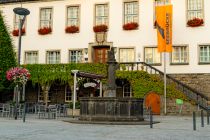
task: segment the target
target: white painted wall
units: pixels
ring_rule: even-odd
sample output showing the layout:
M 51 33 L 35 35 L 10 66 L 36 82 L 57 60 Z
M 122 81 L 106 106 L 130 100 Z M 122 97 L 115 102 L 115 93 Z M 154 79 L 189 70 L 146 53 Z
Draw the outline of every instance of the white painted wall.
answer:
M 72 48 L 87 48 L 89 43 L 94 41 L 95 34 L 92 29 L 93 26 L 94 4 L 108 2 L 109 4 L 109 21 L 108 42 L 113 42 L 113 47 L 123 47 L 134 46 L 136 49 L 136 61 L 138 61 L 138 54 L 140 54 L 142 61 L 144 57 L 143 48 L 146 46 L 154 46 L 157 44 L 156 35 L 156 29 L 153 28 L 153 0 L 139 0 L 139 30 L 127 31 L 122 30 L 123 14 L 123 0 L 58 0 L 60 1 L 23 3 L 23 7 L 28 9 L 32 12 L 27 18 L 26 34 L 22 40 L 22 48 L 21 63 L 23 63 L 24 55 L 24 51 L 35 50 L 39 50 L 39 63 L 45 63 L 46 58 L 45 58 L 47 50 L 61 50 L 61 63 L 67 63 L 68 59 L 68 50 Z M 205 7 L 204 11 L 205 19 L 205 26 L 194 28 L 186 27 L 186 0 L 174 0 L 172 3 L 174 8 L 173 23 L 173 45 L 180 45 L 185 44 L 189 45 L 189 65 L 170 65 L 168 60 L 167 63 L 167 73 L 210 73 L 210 65 L 198 65 L 198 44 L 210 44 L 210 0 L 204 0 Z M 81 15 L 80 32 L 76 34 L 66 34 L 65 31 L 66 6 L 73 4 L 81 4 Z M 42 7 L 53 7 L 53 34 L 41 36 L 37 32 L 39 25 L 39 9 Z M 0 5 L 1 10 L 5 16 L 5 20 L 11 32 L 13 28 L 13 21 L 14 15 L 12 9 L 21 5 L 19 4 L 8 4 L 6 5 Z M 14 44 L 17 46 L 18 37 L 14 37 Z M 157 68 L 163 71 L 163 65 L 161 66 L 157 66 Z

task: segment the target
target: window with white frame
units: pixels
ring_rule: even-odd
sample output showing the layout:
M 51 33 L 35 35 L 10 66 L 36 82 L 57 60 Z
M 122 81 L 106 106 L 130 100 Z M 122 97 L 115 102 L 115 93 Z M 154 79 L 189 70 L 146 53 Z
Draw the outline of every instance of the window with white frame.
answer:
M 124 2 L 124 24 L 132 22 L 134 22 L 138 23 L 138 1 L 130 1 L 128 2 Z
M 134 58 L 135 55 L 134 48 L 120 48 L 119 51 L 119 56 L 120 60 L 118 61 L 123 62 L 134 62 L 135 60 L 134 61 L 135 56 Z
M 29 52 L 25 52 L 25 64 L 37 64 L 38 62 L 38 51 L 27 51 Z
M 154 6 L 153 15 L 153 19 L 154 27 L 156 27 L 156 8 L 155 7 L 157 6 L 170 4 L 171 2 L 171 0 L 152 0 L 154 1 L 153 8 Z
M 82 50 L 70 50 L 69 53 L 69 62 L 76 63 L 81 63 L 83 58 L 83 54 Z
M 99 25 L 104 24 L 108 26 L 108 4 L 96 4 L 95 7 L 95 25 Z
M 79 25 L 79 6 L 71 6 L 67 7 L 67 26 L 73 26 L 73 25 L 78 27 Z
M 72 98 L 72 93 L 71 89 L 69 85 L 65 86 L 65 102 L 71 102 Z
M 127 84 L 123 86 L 123 97 L 131 97 L 132 95 L 132 90 L 130 84 Z
M 210 63 L 210 45 L 199 45 L 199 62 L 202 63 Z
M 149 64 L 160 64 L 161 62 L 161 53 L 159 53 L 157 47 L 147 47 L 145 48 L 144 49 L 144 57 L 145 55 L 144 59 L 145 57 L 145 62 Z
M 49 27 L 52 28 L 52 8 L 41 8 L 40 11 L 40 28 L 48 27 L 49 29 Z
M 188 57 L 189 59 L 188 53 L 189 55 L 188 51 L 188 47 L 186 46 L 173 46 L 172 50 L 171 59 L 171 63 L 175 63 L 176 65 L 176 63 L 180 64 L 181 63 L 186 63 L 184 64 L 188 63 Z
M 192 20 L 190 19 L 198 18 L 203 19 L 204 15 L 203 10 L 204 6 L 203 8 L 203 0 L 187 0 L 187 20 Z
M 38 89 L 38 102 L 44 102 L 44 94 L 42 88 L 41 90 L 41 86 L 39 86 Z M 49 90 L 48 95 L 48 102 L 51 102 L 51 98 L 52 94 Z
M 46 59 L 46 63 L 49 64 L 56 64 L 60 63 L 60 51 L 47 51 Z

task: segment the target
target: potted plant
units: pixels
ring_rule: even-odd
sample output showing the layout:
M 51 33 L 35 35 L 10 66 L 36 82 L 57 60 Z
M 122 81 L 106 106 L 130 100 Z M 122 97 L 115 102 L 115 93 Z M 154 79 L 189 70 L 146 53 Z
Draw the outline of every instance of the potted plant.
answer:
M 133 30 L 137 29 L 139 25 L 138 24 L 137 22 L 129 22 L 131 23 L 127 23 L 123 25 L 123 29 L 126 30 Z
M 203 25 L 204 22 L 203 19 L 198 18 L 194 18 L 190 20 L 188 20 L 187 25 L 191 27 L 197 27 Z
M 19 29 L 15 29 L 12 31 L 12 35 L 15 36 L 19 36 Z M 22 28 L 21 34 L 24 35 L 25 33 L 25 28 Z
M 101 32 L 107 32 L 108 30 L 108 26 L 104 24 L 100 24 L 102 25 L 96 25 L 93 27 L 93 31 L 96 33 Z
M 38 29 L 38 33 L 41 35 L 45 35 L 51 33 L 52 31 L 51 27 L 45 27 Z
M 75 104 L 75 108 L 74 113 L 75 116 L 79 116 L 80 114 L 80 103 L 78 100 Z M 73 102 L 70 102 L 69 104 L 69 108 L 67 110 L 67 114 L 68 116 L 72 115 L 73 111 Z
M 6 72 L 6 76 L 7 80 L 12 81 L 16 84 L 23 84 L 21 85 L 25 84 L 30 77 L 30 74 L 28 70 L 24 68 L 15 67 L 10 69 Z
M 79 27 L 77 26 L 73 25 L 71 26 L 67 26 L 65 30 L 66 33 L 75 33 L 79 32 Z

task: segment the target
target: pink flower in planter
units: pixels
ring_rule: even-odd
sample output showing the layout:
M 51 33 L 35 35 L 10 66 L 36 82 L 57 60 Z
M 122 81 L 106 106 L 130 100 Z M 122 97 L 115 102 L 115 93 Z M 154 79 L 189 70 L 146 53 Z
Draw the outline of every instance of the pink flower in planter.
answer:
M 30 77 L 30 74 L 28 70 L 24 68 L 23 68 L 16 67 L 12 68 L 6 72 L 6 76 L 7 80 L 15 82 L 16 84 L 21 83 L 21 84 L 25 84 Z

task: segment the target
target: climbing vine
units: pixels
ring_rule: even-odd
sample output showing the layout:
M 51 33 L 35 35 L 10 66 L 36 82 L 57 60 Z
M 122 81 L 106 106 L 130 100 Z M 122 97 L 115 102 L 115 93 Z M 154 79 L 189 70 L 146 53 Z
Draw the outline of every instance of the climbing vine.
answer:
M 122 79 L 127 79 L 130 83 L 131 84 L 134 95 L 134 97 L 141 98 L 145 96 L 148 92 L 153 91 L 161 95 L 165 94 L 164 93 L 164 85 L 160 78 L 156 75 L 153 75 L 148 73 L 144 71 L 117 71 L 116 74 L 117 78 Z M 173 84 L 169 84 L 171 85 L 167 85 L 167 97 L 172 98 L 179 98 L 185 100 L 187 100 L 186 96 L 181 92 L 177 90 Z
M 44 85 L 49 84 L 49 85 L 56 81 L 58 81 L 62 83 L 66 83 L 73 84 L 73 77 L 71 74 L 71 70 L 78 70 L 91 73 L 100 74 L 106 76 L 107 72 L 107 66 L 103 64 L 84 63 L 80 63 L 78 64 L 74 63 L 70 63 L 68 64 L 38 64 L 28 65 L 24 65 L 24 67 L 28 69 L 31 74 L 31 78 L 30 79 L 34 84 L 37 83 Z

